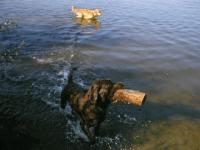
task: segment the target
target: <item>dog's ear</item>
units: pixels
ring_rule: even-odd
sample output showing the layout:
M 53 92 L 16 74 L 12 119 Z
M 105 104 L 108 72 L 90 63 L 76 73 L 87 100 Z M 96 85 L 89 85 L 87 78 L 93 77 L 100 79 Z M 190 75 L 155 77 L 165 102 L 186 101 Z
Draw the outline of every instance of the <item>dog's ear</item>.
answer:
M 104 102 L 108 99 L 109 99 L 111 89 L 112 91 L 113 84 L 111 80 L 97 80 L 94 82 L 93 83 L 89 89 L 87 93 L 88 98 L 94 105 L 97 101 L 101 101 Z
M 94 103 L 98 100 L 99 92 L 100 85 L 99 80 L 95 81 L 94 81 L 90 87 L 87 93 L 88 99 L 92 102 Z

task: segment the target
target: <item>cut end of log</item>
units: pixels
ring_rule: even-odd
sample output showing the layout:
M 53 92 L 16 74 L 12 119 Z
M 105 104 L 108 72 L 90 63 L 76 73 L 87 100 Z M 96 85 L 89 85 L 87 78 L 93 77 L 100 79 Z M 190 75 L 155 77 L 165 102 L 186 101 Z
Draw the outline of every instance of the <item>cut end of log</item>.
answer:
M 117 90 L 114 94 L 113 99 L 112 97 L 114 103 L 115 102 L 124 102 L 129 104 L 133 104 L 135 106 L 142 106 L 144 103 L 146 99 L 146 94 L 142 92 L 138 91 L 131 90 L 127 89 L 121 89 Z

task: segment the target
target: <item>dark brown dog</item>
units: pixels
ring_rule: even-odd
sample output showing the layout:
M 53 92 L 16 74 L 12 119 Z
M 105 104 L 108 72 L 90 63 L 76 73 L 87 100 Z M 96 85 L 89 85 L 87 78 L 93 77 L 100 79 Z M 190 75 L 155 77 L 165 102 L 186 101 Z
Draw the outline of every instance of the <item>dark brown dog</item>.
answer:
M 106 115 L 106 111 L 109 105 L 112 101 L 113 94 L 114 94 L 116 90 L 123 88 L 123 85 L 120 83 L 114 83 L 110 80 L 98 80 L 94 81 L 88 90 L 86 90 L 82 88 L 73 82 L 72 74 L 74 74 L 71 72 L 68 79 L 68 83 L 63 90 L 61 94 L 61 108 L 65 108 L 67 101 L 71 105 L 74 111 L 80 116 L 81 120 L 81 126 L 84 131 L 92 143 L 96 142 L 95 141 L 95 136 L 98 135 L 98 131 L 101 123 L 105 119 Z

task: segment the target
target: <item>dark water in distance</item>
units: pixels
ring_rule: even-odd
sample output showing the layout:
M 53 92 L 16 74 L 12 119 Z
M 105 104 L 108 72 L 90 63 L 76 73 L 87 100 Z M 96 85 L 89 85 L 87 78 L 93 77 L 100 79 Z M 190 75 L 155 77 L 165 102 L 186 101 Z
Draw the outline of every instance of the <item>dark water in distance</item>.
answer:
M 109 78 L 116 82 L 121 82 L 128 88 L 135 89 L 146 92 L 148 96 L 146 105 L 142 108 L 142 112 L 135 112 L 135 108 L 127 105 L 112 106 L 105 124 L 102 130 L 102 137 L 95 148 L 100 149 L 102 143 L 107 143 L 107 148 L 132 149 L 199 149 L 200 134 L 197 133 L 200 129 L 200 68 L 200 0 L 170 0 L 166 1 L 152 0 L 126 0 L 122 1 L 112 0 L 83 0 L 71 1 L 63 0 L 0 0 L 0 96 L 10 95 L 11 96 L 30 95 L 39 100 L 45 102 L 52 107 L 59 108 L 59 103 L 60 93 L 64 85 L 67 81 L 67 75 L 72 63 L 79 67 L 76 73 L 76 81 L 82 85 L 87 87 L 95 78 Z M 75 19 L 71 11 L 71 5 L 83 8 L 100 8 L 103 14 L 98 21 L 88 22 Z M 66 141 L 72 144 L 81 142 L 67 138 Z M 66 137 L 70 136 L 67 132 Z

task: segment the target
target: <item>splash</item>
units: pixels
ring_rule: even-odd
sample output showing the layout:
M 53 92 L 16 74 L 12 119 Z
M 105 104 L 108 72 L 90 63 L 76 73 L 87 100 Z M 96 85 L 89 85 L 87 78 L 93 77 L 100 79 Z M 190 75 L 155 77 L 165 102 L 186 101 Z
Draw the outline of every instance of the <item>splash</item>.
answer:
M 0 22 L 0 32 L 4 32 L 9 30 L 17 26 L 16 22 L 14 20 L 10 19 L 6 19 L 2 22 Z

